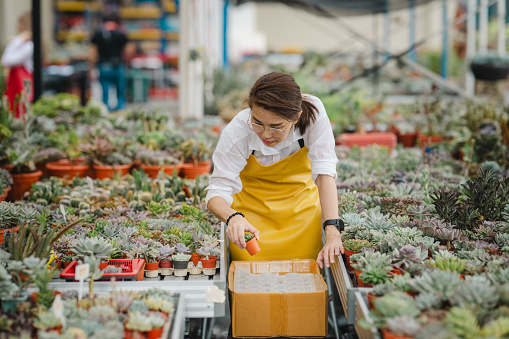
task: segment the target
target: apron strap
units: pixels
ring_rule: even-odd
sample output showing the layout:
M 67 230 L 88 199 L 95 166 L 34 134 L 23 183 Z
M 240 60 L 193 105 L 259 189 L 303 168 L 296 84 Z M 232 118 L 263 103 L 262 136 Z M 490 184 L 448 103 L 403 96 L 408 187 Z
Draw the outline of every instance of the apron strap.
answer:
M 304 146 L 304 142 L 303 138 L 299 139 L 298 141 L 300 148 L 303 148 Z M 254 149 L 251 154 L 254 155 L 255 151 Z

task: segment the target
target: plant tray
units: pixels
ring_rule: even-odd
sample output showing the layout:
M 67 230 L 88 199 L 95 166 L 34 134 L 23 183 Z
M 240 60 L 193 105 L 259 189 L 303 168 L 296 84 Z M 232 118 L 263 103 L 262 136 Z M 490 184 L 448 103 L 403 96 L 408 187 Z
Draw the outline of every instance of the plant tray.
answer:
M 144 267 L 145 261 L 144 259 L 109 259 L 107 264 L 117 267 L 121 267 L 123 268 L 121 273 L 104 273 L 100 280 L 109 280 L 112 278 L 119 280 L 136 280 L 136 279 L 140 273 L 143 274 L 142 269 Z M 75 281 L 75 270 L 77 265 L 77 261 L 73 261 L 60 273 L 60 277 L 68 281 Z

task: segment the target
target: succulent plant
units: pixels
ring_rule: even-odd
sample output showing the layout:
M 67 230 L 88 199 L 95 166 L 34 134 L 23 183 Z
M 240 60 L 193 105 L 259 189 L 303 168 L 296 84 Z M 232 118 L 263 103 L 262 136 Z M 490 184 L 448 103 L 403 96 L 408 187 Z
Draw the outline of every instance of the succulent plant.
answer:
M 437 310 L 441 308 L 443 304 L 442 297 L 440 293 L 422 293 L 415 297 L 416 306 L 420 309 L 418 310 L 424 311 L 432 309 L 436 309 Z
M 43 311 L 39 313 L 38 317 L 34 320 L 34 327 L 41 330 L 46 330 L 54 328 L 61 326 L 61 321 L 60 319 L 56 317 L 54 313 L 50 311 L 48 312 Z
M 350 240 L 346 240 L 343 242 L 343 246 L 346 250 L 355 251 L 359 251 L 363 248 L 372 248 L 373 244 L 370 242 L 366 240 L 352 239 L 348 239 Z
M 447 300 L 451 295 L 456 287 L 461 283 L 460 279 L 459 274 L 449 271 L 435 270 L 431 271 L 425 271 L 419 276 L 407 282 L 411 290 L 421 293 L 440 293 L 443 300 Z
M 386 326 L 389 332 L 401 336 L 414 337 L 421 331 L 421 326 L 417 319 L 413 317 L 404 315 L 390 318 L 386 319 Z
M 419 309 L 416 307 L 414 299 L 405 293 L 400 292 L 396 291 L 397 292 L 391 292 L 377 299 L 373 302 L 378 314 L 384 319 L 391 318 L 399 316 L 404 316 L 417 317 L 420 313 Z
M 97 237 L 91 238 L 80 238 L 75 246 L 70 250 L 74 253 L 79 257 L 82 258 L 86 256 L 93 256 L 97 258 L 102 259 L 108 258 L 112 251 L 112 247 L 110 243 L 104 239 Z
M 423 233 L 420 229 L 414 228 L 410 228 L 394 227 L 394 228 L 388 231 L 386 235 L 395 236 L 399 236 L 408 238 L 413 239 L 416 237 L 419 237 L 423 235 Z
M 10 174 L 7 170 L 0 168 L 0 191 L 2 194 L 5 190 L 6 189 L 11 186 L 13 182 Z
M 480 307 L 487 309 L 492 309 L 498 305 L 499 298 L 496 292 L 496 288 L 485 283 L 481 282 L 466 282 L 457 286 L 449 298 L 450 301 L 453 306 L 464 307 L 469 307 L 473 309 Z
M 147 313 L 148 313 L 149 309 L 149 308 L 147 304 L 144 300 L 132 300 L 131 304 L 128 309 L 128 312 Z
M 509 244 L 509 233 L 500 233 L 495 236 L 495 243 L 500 247 L 508 246 Z
M 365 251 L 355 255 L 357 257 L 351 256 L 350 261 L 357 260 L 357 263 L 352 263 L 352 267 L 358 270 L 363 271 L 369 266 L 373 266 L 385 268 L 388 272 L 392 269 L 390 265 L 391 263 L 391 258 L 389 255 L 378 252 L 370 251 Z
M 490 281 L 493 285 L 499 285 L 508 284 L 509 282 L 509 268 L 501 268 L 494 272 L 495 273 L 489 272 L 487 275 Z
M 396 226 L 390 219 L 390 214 L 383 214 L 377 209 L 371 209 L 366 212 L 366 222 L 363 224 L 369 229 L 373 229 L 381 231 L 388 231 Z
M 421 271 L 423 267 L 422 263 L 427 257 L 427 253 L 422 251 L 419 247 L 415 247 L 409 245 L 396 249 L 392 252 L 393 257 L 392 262 L 392 266 L 398 269 L 402 272 L 408 272 L 412 275 L 416 275 Z
M 370 294 L 374 296 L 381 297 L 391 292 L 396 291 L 396 287 L 394 285 L 385 283 L 381 283 L 383 284 L 378 284 L 373 287 L 373 291 L 370 292 Z
M 151 330 L 152 329 L 152 325 L 150 317 L 145 314 L 135 311 L 133 312 L 129 312 L 129 316 L 128 320 L 125 325 L 125 328 L 132 331 L 146 332 Z
M 367 220 L 359 214 L 357 213 L 346 213 L 341 216 L 341 217 L 346 227 L 345 228 L 345 232 L 347 227 L 356 226 L 361 226 Z
M 416 339 L 426 339 L 430 338 L 437 339 L 457 339 L 458 337 L 454 334 L 446 327 L 442 325 L 438 325 L 432 324 L 433 325 L 428 325 L 424 326 L 419 334 L 417 334 Z
M 460 274 L 464 272 L 465 268 L 465 263 L 460 259 L 456 257 L 448 251 L 439 251 L 434 258 L 429 260 L 430 266 L 438 268 L 441 270 L 448 270 L 454 272 L 460 273 Z
M 455 334 L 462 338 L 476 338 L 480 337 L 480 330 L 477 319 L 473 313 L 468 308 L 464 308 L 452 307 L 446 317 L 446 326 Z
M 363 283 L 368 284 L 374 285 L 388 282 L 390 278 L 389 272 L 392 268 L 389 266 L 384 266 L 368 264 L 364 268 L 362 272 L 359 276 Z
M 174 262 L 175 261 L 189 261 L 191 257 L 191 254 L 179 253 L 177 253 L 172 256 Z

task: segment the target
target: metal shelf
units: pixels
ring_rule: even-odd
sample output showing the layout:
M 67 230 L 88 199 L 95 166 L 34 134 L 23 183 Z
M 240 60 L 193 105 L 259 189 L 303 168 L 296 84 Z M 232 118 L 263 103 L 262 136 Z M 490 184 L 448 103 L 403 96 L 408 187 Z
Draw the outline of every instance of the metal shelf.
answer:
M 109 292 L 113 290 L 127 290 L 138 291 L 153 288 L 158 288 L 178 293 L 183 296 L 185 307 L 185 318 L 206 318 L 221 317 L 225 315 L 225 303 L 213 303 L 206 300 L 206 291 L 207 287 L 216 285 L 222 292 L 226 293 L 226 262 L 227 258 L 226 253 L 226 246 L 224 242 L 224 225 L 222 222 L 221 226 L 220 241 L 222 248 L 222 252 L 220 257 L 218 272 L 210 280 L 208 276 L 198 275 L 188 275 L 187 281 L 185 277 L 165 276 L 163 281 L 159 278 L 146 278 L 142 281 L 96 281 L 94 284 L 94 293 L 100 294 Z M 78 289 L 79 282 L 66 282 L 61 279 L 57 279 L 50 283 L 50 287 L 61 292 Z M 85 295 L 88 293 L 88 282 L 83 287 Z M 37 289 L 29 289 L 30 293 Z
M 354 287 L 351 280 L 342 257 L 340 255 L 335 262 L 335 263 L 331 265 L 331 269 L 338 292 L 348 324 L 354 325 L 358 336 L 361 339 L 379 339 L 381 338 L 377 330 L 370 331 L 362 328 L 359 325 L 359 320 L 364 318 L 370 323 L 369 313 L 369 309 L 365 295 L 365 293 L 373 289 L 369 288 L 362 288 Z

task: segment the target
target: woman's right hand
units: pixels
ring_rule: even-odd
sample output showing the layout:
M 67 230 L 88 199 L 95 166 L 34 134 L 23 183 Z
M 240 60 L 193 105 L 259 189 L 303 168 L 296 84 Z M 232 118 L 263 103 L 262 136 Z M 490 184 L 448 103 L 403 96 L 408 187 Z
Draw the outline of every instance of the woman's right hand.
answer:
M 244 238 L 244 233 L 249 232 L 253 234 L 258 241 L 259 239 L 259 231 L 253 226 L 241 215 L 236 215 L 230 219 L 226 232 L 230 241 L 231 241 L 243 250 L 246 246 Z

